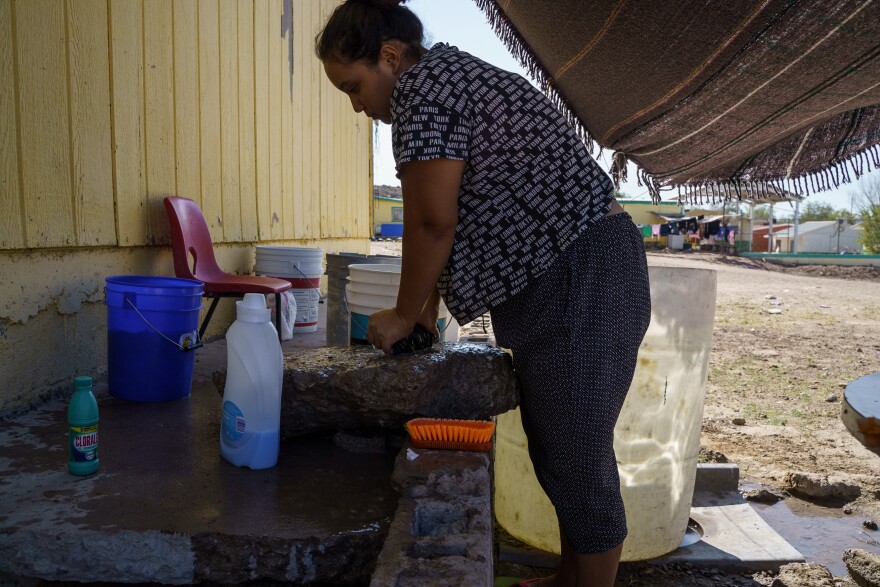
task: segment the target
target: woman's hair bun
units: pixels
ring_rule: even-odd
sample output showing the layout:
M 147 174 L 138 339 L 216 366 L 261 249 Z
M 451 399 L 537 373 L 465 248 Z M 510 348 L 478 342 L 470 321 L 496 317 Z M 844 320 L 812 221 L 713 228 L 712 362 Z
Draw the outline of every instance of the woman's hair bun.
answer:
M 402 5 L 407 0 L 345 0 L 334 11 L 322 30 L 316 37 L 315 44 L 316 54 L 321 61 L 330 59 L 348 63 L 363 59 L 369 64 L 376 64 L 382 43 L 389 40 L 398 40 L 407 46 L 407 51 L 411 58 L 417 61 L 421 53 L 424 33 L 422 23 L 410 9 Z

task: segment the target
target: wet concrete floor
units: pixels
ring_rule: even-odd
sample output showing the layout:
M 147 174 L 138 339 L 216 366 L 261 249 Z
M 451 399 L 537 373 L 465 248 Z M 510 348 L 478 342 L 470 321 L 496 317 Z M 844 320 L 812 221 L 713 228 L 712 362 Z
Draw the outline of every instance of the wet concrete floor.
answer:
M 221 395 L 210 381 L 211 372 L 226 366 L 225 341 L 221 339 L 197 350 L 194 381 L 190 397 L 162 403 L 133 403 L 108 396 L 106 385 L 96 384 L 100 415 L 99 472 L 81 478 L 67 473 L 66 401 L 50 403 L 12 421 L 0 422 L 0 531 L 7 533 L 23 530 L 47 534 L 91 529 L 106 533 L 155 530 L 164 533 L 196 534 L 263 535 L 293 539 L 336 535 L 340 533 L 374 532 L 389 524 L 399 498 L 389 482 L 397 449 L 378 454 L 354 454 L 336 446 L 329 437 L 282 440 L 278 466 L 260 471 L 234 467 L 221 458 L 219 451 Z M 304 346 L 323 346 L 323 330 L 299 336 L 283 345 L 285 351 Z
M 258 471 L 234 467 L 219 456 L 220 395 L 211 383 L 195 383 L 190 397 L 170 402 L 141 404 L 103 396 L 100 401 L 100 472 L 90 477 L 77 477 L 66 473 L 66 405 L 49 405 L 17 420 L 0 424 L 0 480 L 6 505 L 0 519 L 3 528 L 74 523 L 79 529 L 157 530 L 187 534 L 205 531 L 234 534 L 259 534 L 271 529 L 272 534 L 295 539 L 367 528 L 393 515 L 398 497 L 389 484 L 395 453 L 364 455 L 347 452 L 325 437 L 283 441 L 277 467 Z M 39 512 L 53 512 L 48 517 Z

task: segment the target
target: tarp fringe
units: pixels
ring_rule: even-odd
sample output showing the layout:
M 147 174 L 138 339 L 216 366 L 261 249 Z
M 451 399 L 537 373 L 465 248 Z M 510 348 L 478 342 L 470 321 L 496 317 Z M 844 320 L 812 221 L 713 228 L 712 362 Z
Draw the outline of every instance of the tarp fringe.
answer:
M 648 188 L 654 203 L 659 203 L 659 194 L 661 189 L 678 188 L 678 199 L 681 203 L 700 204 L 715 204 L 735 200 L 749 199 L 752 194 L 764 199 L 786 200 L 789 196 L 781 196 L 778 192 L 784 189 L 790 194 L 801 198 L 842 186 L 858 179 L 872 169 L 880 169 L 880 145 L 875 145 L 842 159 L 838 159 L 815 171 L 797 176 L 772 177 L 764 179 L 742 178 L 731 178 L 727 180 L 699 180 L 682 184 L 664 185 L 654 176 L 638 167 L 638 179 Z M 616 152 L 614 165 L 618 165 L 626 156 Z
M 574 130 L 576 134 L 587 146 L 592 156 L 598 146 L 601 152 L 603 147 L 599 145 L 557 87 L 550 73 L 532 51 L 508 17 L 499 7 L 496 0 L 473 0 L 485 15 L 491 27 L 513 56 L 529 73 Z M 793 178 L 784 176 L 761 179 L 747 179 L 751 194 L 776 194 L 772 181 L 789 186 L 789 192 L 802 197 L 838 187 L 842 184 L 851 182 L 851 177 L 846 169 L 848 163 L 857 179 L 866 173 L 865 167 L 880 169 L 880 145 L 874 144 L 843 159 L 834 159 L 820 169 Z M 696 203 L 705 197 L 707 202 L 716 203 L 747 198 L 748 194 L 743 193 L 742 178 L 732 178 L 725 180 L 704 180 L 681 184 L 666 184 L 637 165 L 637 184 L 646 187 L 654 204 L 660 203 L 660 189 L 670 189 L 676 185 L 680 187 L 678 200 L 683 203 Z M 611 173 L 616 189 L 627 179 L 626 169 L 629 158 L 625 153 L 617 151 L 614 156 Z
M 476 5 L 481 9 L 496 34 L 517 61 L 528 71 L 530 76 L 536 81 L 539 87 L 563 115 L 567 121 L 573 128 L 580 139 L 588 146 L 589 152 L 593 154 L 597 145 L 594 139 L 561 92 L 557 88 L 551 75 L 533 52 L 512 23 L 500 8 L 495 0 L 475 0 Z

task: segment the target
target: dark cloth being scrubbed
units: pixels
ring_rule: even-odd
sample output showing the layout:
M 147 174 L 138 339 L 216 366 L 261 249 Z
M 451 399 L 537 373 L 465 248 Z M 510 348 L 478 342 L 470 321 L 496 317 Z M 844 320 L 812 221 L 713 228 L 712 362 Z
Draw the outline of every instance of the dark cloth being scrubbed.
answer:
M 417 323 L 410 335 L 398 341 L 392 345 L 392 355 L 411 354 L 420 351 L 426 350 L 431 348 L 433 344 L 439 340 L 434 334 L 429 331 L 422 325 Z

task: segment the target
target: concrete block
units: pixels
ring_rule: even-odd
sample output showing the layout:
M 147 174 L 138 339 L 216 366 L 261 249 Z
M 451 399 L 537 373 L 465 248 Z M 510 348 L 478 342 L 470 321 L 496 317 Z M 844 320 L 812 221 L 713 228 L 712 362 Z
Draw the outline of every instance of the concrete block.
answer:
M 701 463 L 697 465 L 694 492 L 715 492 L 719 493 L 726 492 L 737 492 L 739 480 L 739 469 L 737 465 L 732 463 Z
M 489 483 L 490 460 L 487 454 L 458 451 L 415 450 L 405 446 L 396 462 L 393 483 L 403 495 L 399 503 L 372 577 L 371 587 L 442 587 L 452 585 L 466 585 L 470 587 L 490 587 L 493 582 L 493 521 Z
M 410 449 L 401 451 L 396 460 L 391 482 L 395 489 L 403 495 L 414 498 L 444 495 L 460 495 L 483 496 L 490 495 L 490 475 L 489 470 L 490 458 L 488 453 Z M 417 454 L 417 458 L 410 457 Z

